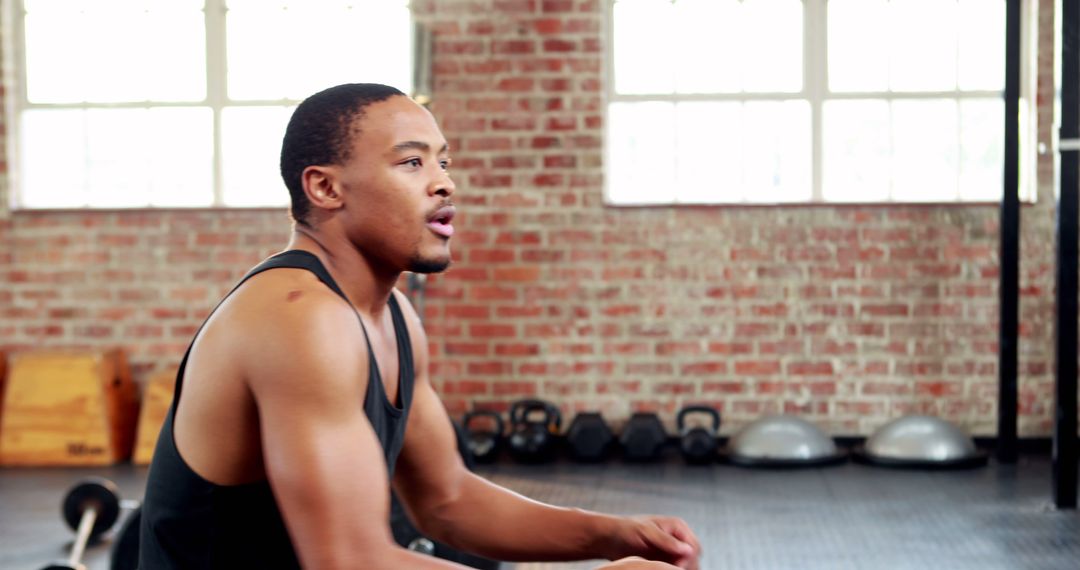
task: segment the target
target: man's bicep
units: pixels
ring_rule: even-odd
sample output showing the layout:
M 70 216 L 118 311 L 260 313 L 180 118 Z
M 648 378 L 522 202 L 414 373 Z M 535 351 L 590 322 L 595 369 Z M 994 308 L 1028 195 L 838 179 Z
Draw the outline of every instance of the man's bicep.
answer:
M 297 339 L 296 350 L 289 356 L 270 355 L 261 363 L 258 378 L 250 382 L 259 412 L 262 448 L 266 473 L 303 566 L 318 566 L 338 560 L 354 559 L 356 550 L 373 552 L 392 543 L 388 527 L 388 484 L 381 446 L 363 410 L 366 369 L 366 355 L 343 354 L 311 340 Z M 325 338 L 317 331 L 309 330 L 310 338 Z M 340 335 L 332 346 L 342 346 Z

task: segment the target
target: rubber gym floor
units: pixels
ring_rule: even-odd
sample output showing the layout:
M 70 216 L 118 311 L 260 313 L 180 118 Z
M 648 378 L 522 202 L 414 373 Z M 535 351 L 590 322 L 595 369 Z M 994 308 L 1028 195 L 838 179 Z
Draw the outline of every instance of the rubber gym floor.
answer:
M 971 470 L 938 472 L 893 470 L 854 464 L 801 470 L 759 470 L 720 464 L 703 467 L 687 467 L 675 456 L 656 464 L 639 465 L 613 461 L 597 465 L 581 465 L 563 461 L 543 466 L 525 466 L 504 462 L 479 468 L 482 475 L 528 496 L 553 503 L 621 514 L 660 513 L 682 516 L 692 525 L 704 545 L 703 569 L 1080 569 L 1080 512 L 1054 510 L 1050 505 L 1050 459 L 1044 455 L 1022 455 L 1018 465 L 995 464 Z M 65 558 L 73 534 L 61 521 L 59 506 L 65 491 L 82 477 L 100 475 L 116 481 L 126 499 L 141 498 L 147 470 L 124 465 L 91 469 L 0 469 L 0 569 L 36 570 L 52 560 Z M 111 536 L 87 550 L 86 562 L 91 570 L 107 570 Z M 507 570 L 575 569 L 596 567 L 595 563 L 502 565 Z

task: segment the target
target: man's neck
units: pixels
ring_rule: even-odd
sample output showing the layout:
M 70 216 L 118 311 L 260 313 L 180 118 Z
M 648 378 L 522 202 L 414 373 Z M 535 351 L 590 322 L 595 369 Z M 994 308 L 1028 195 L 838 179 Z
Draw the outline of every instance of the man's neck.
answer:
M 385 308 L 392 291 L 400 276 L 400 272 L 380 271 L 379 267 L 347 240 L 324 235 L 319 231 L 297 226 L 294 230 L 287 248 L 307 251 L 317 256 L 357 310 L 373 319 L 377 319 Z

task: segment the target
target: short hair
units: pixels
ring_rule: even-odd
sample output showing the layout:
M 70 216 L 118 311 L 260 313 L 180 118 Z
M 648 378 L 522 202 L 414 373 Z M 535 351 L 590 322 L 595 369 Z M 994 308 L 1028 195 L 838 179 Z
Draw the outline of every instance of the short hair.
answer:
M 283 138 L 280 160 L 281 175 L 291 196 L 291 215 L 296 222 L 306 226 L 310 225 L 307 218 L 312 206 L 303 189 L 302 174 L 307 166 L 332 164 L 341 165 L 349 160 L 353 139 L 360 132 L 356 120 L 362 117 L 367 105 L 405 94 L 396 88 L 379 84 L 358 83 L 338 85 L 314 94 L 300 103 L 291 116 Z

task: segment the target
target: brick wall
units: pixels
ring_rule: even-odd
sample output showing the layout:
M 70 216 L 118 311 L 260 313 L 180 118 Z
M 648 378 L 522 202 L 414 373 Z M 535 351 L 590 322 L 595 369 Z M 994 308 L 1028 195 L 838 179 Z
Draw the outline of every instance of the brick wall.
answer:
M 958 422 L 978 434 L 993 434 L 996 424 L 997 357 L 998 209 L 987 205 L 938 207 L 608 208 L 602 204 L 604 2 L 597 0 L 413 0 L 415 13 L 435 29 L 435 112 L 452 144 L 462 213 L 454 243 L 456 266 L 428 281 L 425 315 L 433 353 L 433 380 L 455 414 L 477 404 L 500 407 L 521 396 L 538 396 L 558 401 L 566 412 L 597 408 L 618 423 L 636 409 L 659 409 L 668 421 L 684 403 L 704 401 L 718 405 L 725 414 L 725 433 L 768 411 L 799 413 L 838 435 L 867 434 L 888 419 L 907 412 L 931 412 Z M 140 379 L 156 368 L 177 362 L 200 320 L 245 269 L 284 244 L 288 231 L 283 211 L 16 212 L 0 217 L 0 348 L 119 344 L 128 348 Z M 1052 163 L 1045 156 L 1039 170 L 1040 201 L 1023 210 L 1020 434 L 1049 435 L 1052 410 L 1053 222 Z M 1040 76 L 1040 141 L 1049 141 L 1052 77 Z M 1050 9 L 1041 11 L 1043 29 L 1053 29 Z M 1052 58 L 1042 53 L 1039 69 L 1052 70 Z

